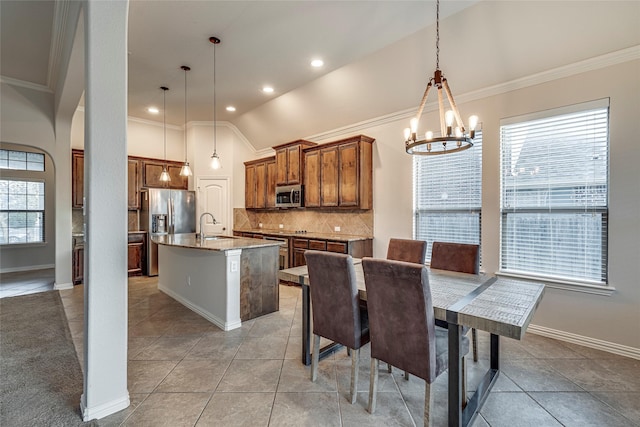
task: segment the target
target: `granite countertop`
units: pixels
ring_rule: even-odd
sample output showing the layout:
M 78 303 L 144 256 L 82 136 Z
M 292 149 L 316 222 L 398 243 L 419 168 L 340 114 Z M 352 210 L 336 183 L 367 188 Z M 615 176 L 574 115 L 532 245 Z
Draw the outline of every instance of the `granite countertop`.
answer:
M 185 234 L 164 235 L 151 237 L 154 242 L 161 245 L 175 246 L 193 249 L 199 249 L 217 251 L 224 251 L 238 249 L 245 249 L 276 246 L 280 246 L 280 242 L 258 239 L 237 237 L 223 236 L 217 239 L 201 241 L 196 238 L 196 233 L 183 233 Z
M 265 235 L 271 235 L 287 237 L 293 237 L 309 239 L 319 239 L 346 242 L 366 240 L 374 238 L 370 236 L 355 235 L 336 233 L 303 232 L 303 233 L 289 230 L 269 229 L 257 228 L 259 229 L 234 229 L 235 232 L 246 232 Z

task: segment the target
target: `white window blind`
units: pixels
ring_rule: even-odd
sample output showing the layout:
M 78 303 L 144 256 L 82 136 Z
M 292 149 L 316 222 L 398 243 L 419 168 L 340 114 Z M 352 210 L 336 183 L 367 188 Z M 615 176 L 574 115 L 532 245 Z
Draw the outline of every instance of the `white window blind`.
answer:
M 532 276 L 547 277 L 563 280 L 603 284 L 607 281 L 608 156 L 608 99 L 567 109 L 548 111 L 535 118 L 510 119 L 501 123 L 501 271 Z
M 44 182 L 0 179 L 0 244 L 18 244 L 40 242 L 44 242 L 44 231 L 45 187 Z
M 428 243 L 426 259 L 430 260 L 433 241 L 480 244 L 481 203 L 482 191 L 481 179 L 482 175 L 482 133 L 478 131 L 474 140 L 474 146 L 464 151 L 445 155 L 425 156 L 414 155 L 413 175 L 414 187 L 414 239 L 424 240 Z

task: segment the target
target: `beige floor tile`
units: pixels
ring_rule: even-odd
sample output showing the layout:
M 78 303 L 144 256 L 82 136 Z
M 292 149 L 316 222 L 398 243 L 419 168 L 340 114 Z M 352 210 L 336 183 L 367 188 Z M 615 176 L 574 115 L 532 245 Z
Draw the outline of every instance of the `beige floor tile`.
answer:
M 189 336 L 185 337 L 163 337 L 165 336 L 159 338 L 145 348 L 135 356 L 134 355 L 133 360 L 181 360 L 197 343 L 201 338 Z
M 491 427 L 561 427 L 562 425 L 550 414 L 529 396 L 525 393 L 491 393 L 487 398 L 483 407 L 480 412 Z
M 224 360 L 206 359 L 204 360 L 182 360 L 167 376 L 157 388 L 155 392 L 214 392 L 230 363 L 230 360 Z
M 241 344 L 235 357 L 237 359 L 283 359 L 287 345 L 288 340 L 288 336 L 267 335 L 262 337 L 246 337 Z
M 273 407 L 270 423 L 269 425 L 273 427 L 288 426 L 303 426 L 307 427 L 322 426 L 341 426 L 340 411 L 338 400 L 338 394 L 334 392 L 326 392 L 324 393 L 277 393 Z
M 178 361 L 128 361 L 128 389 L 130 393 L 151 393 L 160 384 L 173 368 L 177 365 Z
M 336 370 L 334 361 L 324 361 L 318 365 L 318 375 L 316 381 L 312 382 L 310 379 L 311 366 L 305 366 L 298 360 L 284 360 L 277 391 L 280 392 L 337 392 L 337 387 Z
M 243 341 L 243 337 L 227 337 L 223 335 L 214 334 L 216 335 L 204 335 L 193 348 L 189 352 L 185 357 L 185 359 L 219 359 L 230 360 L 234 358 L 237 353 L 238 349 Z
M 199 427 L 222 426 L 245 427 L 253 427 L 268 426 L 275 395 L 273 392 L 265 393 L 230 393 L 216 392 L 213 396 L 203 412 L 196 425 Z
M 282 366 L 282 360 L 264 360 L 260 359 L 246 360 L 237 360 L 233 360 L 222 379 L 218 387 L 217 391 L 228 392 L 276 392 Z
M 356 403 L 352 405 L 347 399 L 341 398 L 339 401 L 343 427 L 347 427 L 372 426 L 370 427 L 413 426 L 414 422 L 408 408 L 399 392 L 381 392 L 377 393 L 377 399 L 376 410 L 373 415 L 368 412 L 368 392 L 362 392 L 358 394 Z M 422 425 L 422 423 L 416 423 L 416 425 Z
M 211 393 L 153 393 L 145 400 L 140 405 L 125 421 L 124 426 L 146 426 L 189 427 L 194 426 L 197 420 L 210 398 Z

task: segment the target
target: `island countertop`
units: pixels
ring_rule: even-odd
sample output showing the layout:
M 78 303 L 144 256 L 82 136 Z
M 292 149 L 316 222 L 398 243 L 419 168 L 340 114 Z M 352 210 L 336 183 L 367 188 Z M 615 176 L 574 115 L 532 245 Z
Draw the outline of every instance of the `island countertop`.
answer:
M 193 249 L 197 249 L 217 251 L 226 251 L 240 249 L 247 249 L 274 246 L 281 246 L 280 242 L 275 241 L 249 238 L 225 236 L 219 236 L 215 239 L 201 241 L 194 232 L 181 234 L 153 236 L 151 240 L 160 245 L 175 246 Z

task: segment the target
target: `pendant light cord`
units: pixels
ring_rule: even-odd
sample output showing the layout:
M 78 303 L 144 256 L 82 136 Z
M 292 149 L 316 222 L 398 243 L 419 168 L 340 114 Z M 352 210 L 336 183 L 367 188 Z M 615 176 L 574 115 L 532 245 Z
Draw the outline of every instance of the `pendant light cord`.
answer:
M 187 73 L 188 67 L 183 67 L 184 73 L 184 87 L 185 85 L 184 94 L 184 139 L 183 143 L 184 147 L 185 163 L 187 162 L 187 110 Z
M 164 140 L 164 151 L 165 171 L 167 166 L 166 151 L 166 90 L 168 90 L 168 88 L 163 87 L 163 120 Z
M 216 106 L 216 45 L 214 42 L 214 50 L 213 57 L 214 61 L 213 72 L 213 106 L 214 112 L 213 110 L 214 126 L 214 154 L 217 154 L 217 129 Z

